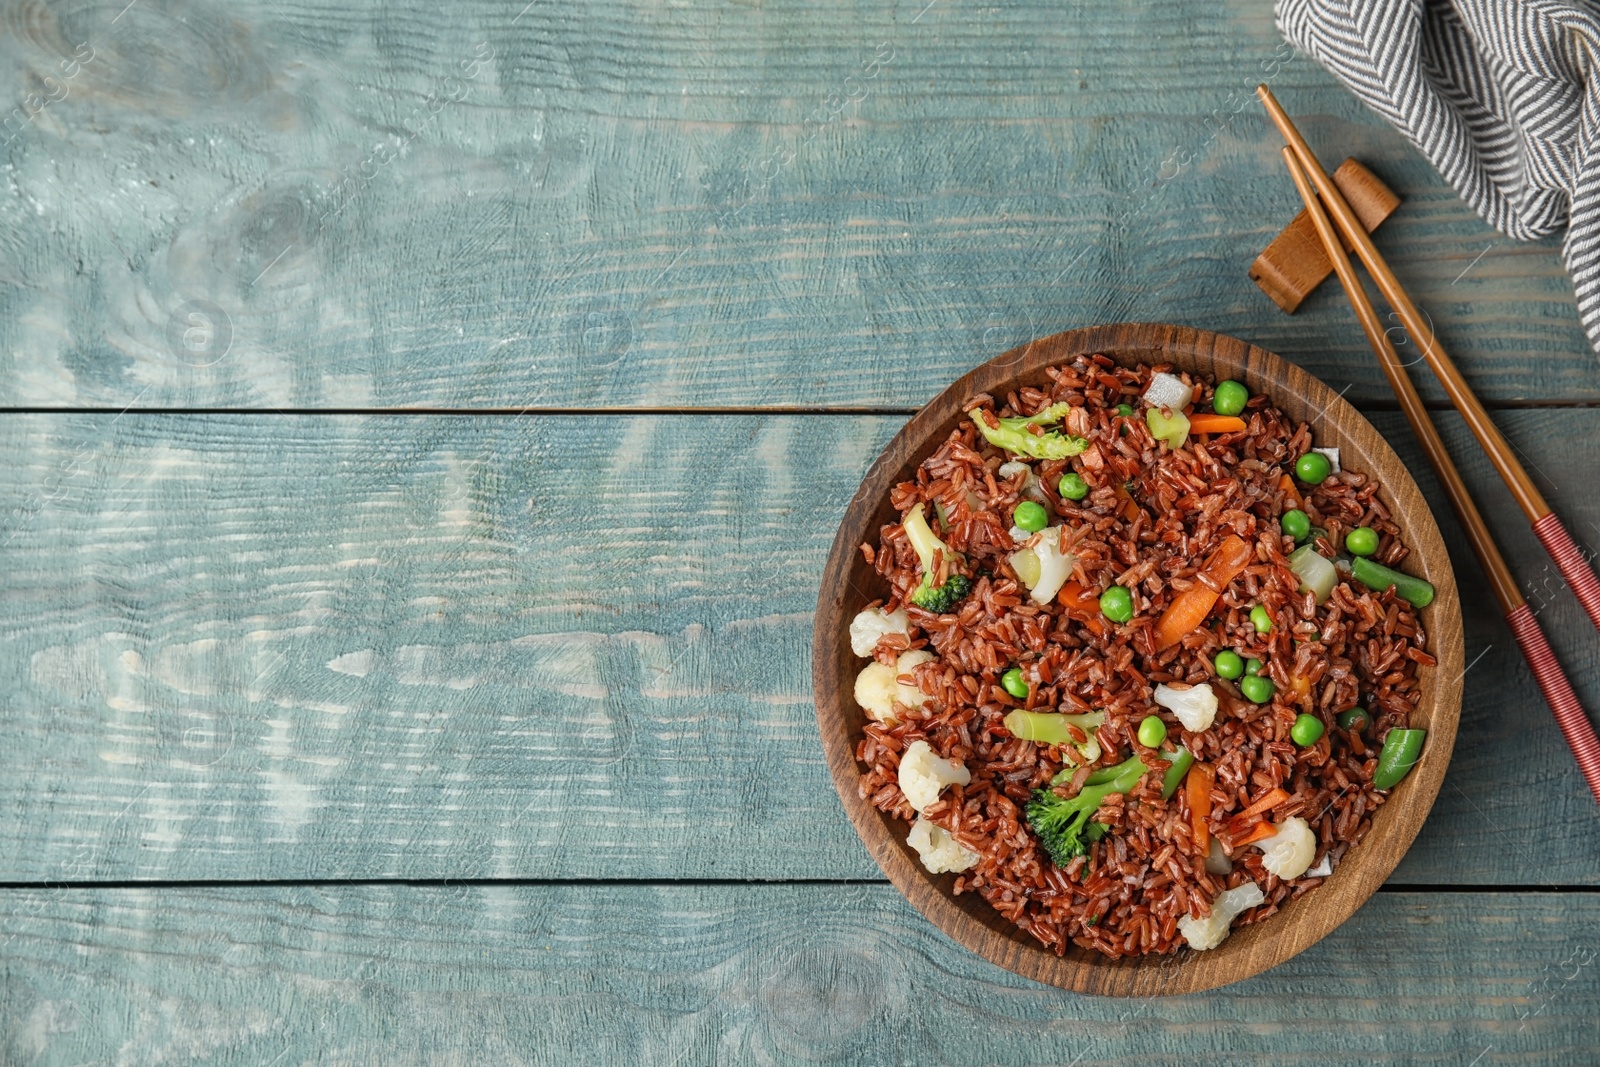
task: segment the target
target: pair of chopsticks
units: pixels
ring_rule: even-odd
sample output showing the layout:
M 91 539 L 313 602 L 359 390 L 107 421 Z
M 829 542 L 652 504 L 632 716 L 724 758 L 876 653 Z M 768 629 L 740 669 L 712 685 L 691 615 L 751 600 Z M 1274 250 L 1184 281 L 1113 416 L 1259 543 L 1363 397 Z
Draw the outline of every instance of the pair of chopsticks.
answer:
M 1592 792 L 1600 802 L 1600 743 L 1567 678 L 1469 494 L 1352 265 L 1343 245 L 1352 246 L 1494 465 L 1591 620 L 1600 629 L 1600 581 L 1543 498 L 1402 287 L 1351 208 L 1267 86 L 1260 85 L 1257 93 L 1287 143 L 1281 152 L 1329 258 L 1409 422 L 1446 491 L 1512 631 Z

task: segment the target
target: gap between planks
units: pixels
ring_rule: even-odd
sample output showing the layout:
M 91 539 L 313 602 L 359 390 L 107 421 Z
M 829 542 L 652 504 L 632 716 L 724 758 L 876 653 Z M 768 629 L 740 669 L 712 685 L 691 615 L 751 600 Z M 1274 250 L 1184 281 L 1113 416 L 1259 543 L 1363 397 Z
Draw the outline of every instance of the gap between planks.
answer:
M 216 415 L 239 416 L 389 416 L 404 417 L 449 416 L 512 417 L 529 416 L 600 416 L 623 417 L 656 416 L 796 416 L 827 417 L 912 416 L 922 409 L 918 407 L 847 406 L 829 407 L 770 405 L 756 406 L 525 407 L 448 408 L 426 407 L 322 408 L 129 407 L 0 406 L 0 415 L 58 414 L 63 415 Z M 1531 400 L 1483 400 L 1486 410 L 1575 410 L 1600 409 L 1600 400 L 1535 399 Z M 1382 399 L 1354 404 L 1359 411 L 1391 412 L 1400 410 L 1395 400 Z M 1424 407 L 1431 411 L 1451 411 L 1454 406 L 1447 400 L 1424 400 Z
M 386 887 L 431 888 L 474 887 L 520 887 L 537 888 L 568 887 L 770 887 L 793 886 L 890 886 L 886 879 L 819 878 L 813 879 L 790 878 L 762 880 L 729 878 L 613 878 L 595 879 L 573 878 L 370 878 L 356 879 L 292 878 L 284 879 L 226 879 L 0 882 L 0 890 L 169 890 L 247 888 Z M 1469 894 L 1546 893 L 1561 895 L 1600 895 L 1600 885 L 1508 884 L 1504 885 L 1468 884 L 1387 883 L 1377 889 L 1379 893 L 1410 894 L 1433 893 Z

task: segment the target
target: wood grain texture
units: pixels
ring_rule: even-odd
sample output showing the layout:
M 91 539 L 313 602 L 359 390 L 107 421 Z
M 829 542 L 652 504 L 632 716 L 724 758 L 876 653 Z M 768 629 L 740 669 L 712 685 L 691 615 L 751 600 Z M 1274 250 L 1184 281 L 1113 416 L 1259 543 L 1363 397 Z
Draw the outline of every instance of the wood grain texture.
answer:
M 632 1063 L 660 1067 L 693 1063 L 956 1064 L 1111 1064 L 1267 1061 L 1286 1065 L 1391 1062 L 1437 1065 L 1583 1063 L 1600 1041 L 1600 950 L 1593 933 L 1600 911 L 1595 895 L 1380 893 L 1334 936 L 1265 976 L 1213 993 L 1130 1001 L 1078 996 L 1030 983 L 971 955 L 937 933 L 889 886 L 516 887 L 329 887 L 12 893 L 3 897 L 6 980 L 0 991 L 0 1033 L 6 1062 L 23 1067 L 75 1064 L 351 1065 Z
M 1384 229 L 1383 245 L 1479 393 L 1489 400 L 1600 399 L 1600 365 L 1582 336 L 1554 242 L 1516 247 L 1488 230 L 1401 139 L 1305 57 L 1292 58 L 1273 26 L 1270 0 L 1004 5 L 727 0 L 682 6 L 610 0 L 575 5 L 403 0 L 375 9 L 292 0 L 147 0 L 132 6 L 12 0 L 0 7 L 0 87 L 19 102 L 53 71 L 65 95 L 4 129 L 7 183 L 0 193 L 0 390 L 12 405 L 284 408 L 697 406 L 916 407 L 977 362 L 1026 339 L 1089 323 L 1130 320 L 1183 321 L 1242 337 L 1301 363 L 1361 403 L 1387 396 L 1341 301 L 1314 297 L 1291 323 L 1244 277 L 1244 268 L 1298 206 L 1251 88 L 1269 79 L 1328 157 L 1360 156 L 1407 201 Z M 63 82 L 58 68 L 83 46 L 93 55 Z
M 11 503 L 3 534 L 0 783 L 0 881 L 397 877 L 877 877 L 832 792 L 816 737 L 807 662 L 817 585 L 836 524 L 868 465 L 902 424 L 900 417 L 512 417 L 174 416 L 10 416 L 0 421 L 0 499 Z M 1468 666 L 1460 741 L 1434 815 L 1395 876 L 1400 881 L 1515 885 L 1600 882 L 1594 808 L 1399 414 L 1378 412 L 1372 418 L 1410 466 L 1440 519 L 1461 584 Z M 1501 422 L 1589 546 L 1600 546 L 1600 517 L 1583 440 L 1590 412 L 1540 409 L 1502 414 Z M 1487 515 L 1589 710 L 1600 710 L 1600 659 L 1574 605 L 1518 516 Z M 1497 484 L 1453 414 L 1439 426 L 1479 499 Z
M 0 0 L 0 405 L 105 408 L 105 416 L 0 418 L 0 635 L 0 880 L 311 877 L 876 877 L 828 784 L 814 735 L 805 666 L 816 583 L 834 521 L 898 418 L 469 419 L 115 417 L 125 406 L 277 409 L 778 406 L 911 410 L 988 355 L 1072 324 L 1141 318 L 1192 321 L 1281 351 L 1360 403 L 1388 396 L 1341 299 L 1322 291 L 1287 321 L 1243 278 L 1243 267 L 1297 206 L 1249 89 L 1268 77 L 1322 152 L 1358 155 L 1407 199 L 1380 241 L 1478 392 L 1491 402 L 1600 400 L 1600 376 L 1552 242 L 1516 247 L 1489 232 L 1403 141 L 1303 57 L 1285 63 L 1268 0 L 1064 5 L 605 0 L 575 5 L 385 3 Z M 1078 1055 L 1127 1064 L 1264 1054 L 1278 1061 L 1573 1062 L 1596 1046 L 1594 966 L 1572 969 L 1595 919 L 1588 895 L 1379 896 L 1329 941 L 1240 990 L 1128 1007 L 1032 986 L 954 947 L 886 887 L 351 888 L 0 892 L 0 1061 L 22 1063 L 573 1063 L 573 1047 L 659 1067 L 703 1061 L 1050 1063 Z M 1409 882 L 1600 883 L 1593 808 L 1482 590 L 1463 580 L 1469 691 L 1450 780 L 1396 878 Z M 1522 412 L 1502 419 L 1588 545 L 1600 545 L 1581 412 Z M 1600 665 L 1551 569 L 1518 571 L 1590 708 L 1600 708 Z M 1443 425 L 1475 488 L 1490 484 L 1459 423 Z M 1536 558 L 1531 535 L 1490 515 L 1514 559 Z M 1420 467 L 1396 415 L 1376 418 Z M 1458 571 L 1472 567 L 1455 530 L 1445 526 Z
M 1542 519 L 1551 511 L 1538 489 L 1434 333 L 1430 317 L 1424 316 L 1379 250 L 1357 216 L 1323 168 L 1315 154 L 1266 85 L 1258 89 L 1263 103 L 1288 145 L 1282 154 L 1295 156 L 1317 192 L 1341 237 L 1349 243 L 1427 364 L 1506 483 L 1507 490 L 1532 524 Z M 1593 619 L 1600 628 L 1600 613 Z
M 1334 267 L 1323 247 L 1310 215 L 1303 209 L 1252 262 L 1247 275 L 1286 312 L 1293 315 L 1307 295 L 1333 273 Z M 1399 198 L 1368 169 L 1352 156 L 1339 164 L 1331 177 L 1370 233 L 1399 206 Z
M 1217 987 L 1258 974 L 1309 948 L 1354 913 L 1390 874 L 1418 833 L 1444 780 L 1459 721 L 1464 664 L 1459 594 L 1442 538 L 1428 505 L 1400 459 L 1375 428 L 1331 389 L 1274 354 L 1223 335 L 1168 325 L 1138 322 L 1073 331 L 1031 341 L 970 371 L 915 415 L 876 459 L 847 508 L 823 572 L 813 639 L 814 688 L 819 731 L 840 800 L 872 857 L 906 898 L 945 933 L 984 957 L 1027 977 L 1080 992 L 1126 996 L 1186 993 Z M 1175 967 L 1171 958 L 1133 956 L 1114 961 L 1076 945 L 1057 955 L 1002 917 L 976 893 L 955 894 L 956 875 L 930 876 L 905 838 L 907 823 L 884 813 L 861 795 L 861 767 L 855 756 L 866 717 L 854 698 L 853 683 L 863 663 L 850 647 L 850 619 L 878 594 L 881 582 L 858 548 L 899 517 L 888 496 L 895 485 L 914 479 L 918 468 L 965 418 L 965 407 L 975 394 L 1002 397 L 1025 387 L 1050 389 L 1046 370 L 1091 353 L 1103 353 L 1124 366 L 1167 363 L 1204 379 L 1241 381 L 1253 395 L 1266 395 L 1293 422 L 1312 422 L 1319 445 L 1339 448 L 1341 463 L 1376 478 L 1384 488 L 1383 500 L 1411 554 L 1406 570 L 1430 581 L 1437 593 L 1418 618 L 1438 665 L 1418 670 L 1421 699 L 1407 722 L 1428 732 L 1423 758 L 1376 812 L 1368 840 L 1380 847 L 1353 848 L 1316 893 L 1283 904 L 1281 929 L 1265 923 L 1241 929 L 1213 950 L 1187 956 Z

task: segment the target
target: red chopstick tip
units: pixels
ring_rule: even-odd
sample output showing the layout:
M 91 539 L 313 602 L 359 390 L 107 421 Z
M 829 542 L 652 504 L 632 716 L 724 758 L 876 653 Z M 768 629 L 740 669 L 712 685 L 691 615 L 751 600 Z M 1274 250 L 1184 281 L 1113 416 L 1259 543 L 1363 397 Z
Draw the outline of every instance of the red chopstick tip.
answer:
M 1600 741 L 1529 606 L 1524 602 L 1507 614 L 1506 619 L 1555 718 L 1572 751 L 1578 766 L 1596 799 L 1600 802 Z

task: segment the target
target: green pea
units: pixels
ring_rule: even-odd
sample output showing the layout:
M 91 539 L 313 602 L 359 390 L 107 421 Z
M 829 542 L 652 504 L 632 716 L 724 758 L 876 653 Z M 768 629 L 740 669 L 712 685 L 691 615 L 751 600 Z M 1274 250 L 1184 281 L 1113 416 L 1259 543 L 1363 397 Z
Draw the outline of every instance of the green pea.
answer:
M 1220 677 L 1231 680 L 1240 678 L 1243 673 L 1244 665 L 1242 658 L 1235 652 L 1225 649 L 1218 652 L 1214 658 L 1213 665 L 1216 672 Z
M 1237 416 L 1243 411 L 1249 399 L 1249 392 L 1241 383 L 1231 380 L 1225 380 L 1217 385 L 1213 397 L 1213 409 L 1216 414 L 1227 416 Z
M 1370 723 L 1370 717 L 1364 708 L 1357 706 L 1340 713 L 1336 720 L 1341 729 L 1363 732 Z
M 1027 697 L 1029 690 L 1028 684 L 1020 668 L 1012 667 L 1003 673 L 1000 680 L 1001 687 L 1014 698 L 1023 699 Z
M 1331 473 L 1331 464 L 1327 457 L 1319 453 L 1309 452 L 1298 459 L 1295 464 L 1295 474 L 1302 482 L 1312 485 L 1320 485 Z
M 1273 627 L 1271 616 L 1265 607 L 1259 604 L 1251 608 L 1249 616 L 1252 625 L 1257 633 L 1270 633 Z
M 1258 658 L 1250 657 L 1245 660 L 1243 672 L 1245 676 L 1255 676 L 1259 674 L 1263 667 L 1262 663 Z
M 1288 535 L 1298 543 L 1309 536 L 1311 529 L 1309 517 L 1302 509 L 1291 509 L 1283 514 L 1280 519 L 1280 525 L 1284 533 Z
M 1116 407 L 1116 413 L 1123 418 L 1130 418 L 1134 416 L 1135 412 L 1131 406 L 1125 403 L 1119 403 Z
M 1270 678 L 1259 675 L 1248 675 L 1239 681 L 1240 689 L 1246 698 L 1257 704 L 1265 704 L 1271 700 L 1275 691 L 1275 686 Z
M 1364 557 L 1373 555 L 1379 547 L 1379 536 L 1376 531 L 1368 527 L 1358 527 L 1347 534 L 1345 540 L 1345 547 L 1352 555 Z
M 1131 593 L 1126 588 L 1113 585 L 1101 595 L 1099 602 L 1102 613 L 1113 622 L 1124 623 L 1133 617 L 1133 603 Z
M 1316 716 L 1305 713 L 1298 715 L 1290 731 L 1291 740 L 1298 746 L 1303 748 L 1313 745 L 1323 736 L 1325 729 L 1323 722 Z
M 1059 493 L 1065 499 L 1076 501 L 1084 498 L 1089 493 L 1089 485 L 1082 476 L 1074 472 L 1068 472 L 1062 476 L 1059 485 Z
M 1140 722 L 1137 732 L 1137 739 L 1140 745 L 1153 749 L 1158 747 L 1165 739 L 1167 735 L 1167 728 L 1161 717 L 1154 715 L 1149 715 Z
M 1043 506 L 1032 500 L 1019 503 L 1016 507 L 1013 514 L 1013 521 L 1016 526 L 1028 532 L 1034 532 L 1044 529 L 1048 522 L 1048 514 Z

